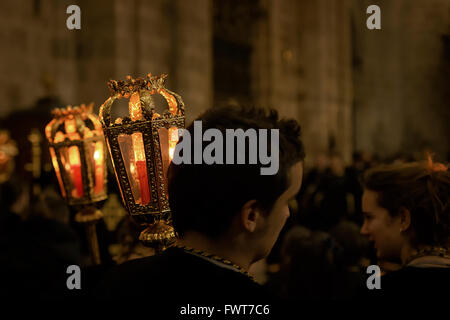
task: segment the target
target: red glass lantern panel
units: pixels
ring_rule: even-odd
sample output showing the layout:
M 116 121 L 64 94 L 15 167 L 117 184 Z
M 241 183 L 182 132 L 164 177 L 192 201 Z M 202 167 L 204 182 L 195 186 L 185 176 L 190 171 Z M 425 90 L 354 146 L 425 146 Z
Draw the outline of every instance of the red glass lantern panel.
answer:
M 118 136 L 118 141 L 125 167 L 135 202 L 141 205 L 147 205 L 151 201 L 150 191 L 144 146 L 142 137 L 142 133 L 134 133 L 131 135 L 122 134 Z
M 60 157 L 63 167 L 65 171 L 65 175 L 69 181 L 68 191 L 73 198 L 80 198 L 84 196 L 82 173 L 81 166 L 81 162 L 79 150 L 77 146 L 68 147 L 60 148 Z

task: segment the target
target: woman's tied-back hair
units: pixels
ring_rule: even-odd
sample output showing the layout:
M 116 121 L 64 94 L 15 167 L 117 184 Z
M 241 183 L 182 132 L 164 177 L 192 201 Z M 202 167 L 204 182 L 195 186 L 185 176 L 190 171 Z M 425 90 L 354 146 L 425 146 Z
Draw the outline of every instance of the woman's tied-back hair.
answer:
M 412 228 L 411 239 L 412 245 L 417 246 L 425 245 L 432 246 L 449 247 L 450 221 L 450 173 L 447 166 L 441 163 L 434 163 L 429 155 L 427 161 L 385 165 L 379 166 L 371 169 L 366 172 L 364 179 L 365 188 L 378 193 L 378 204 L 388 210 L 391 216 L 396 216 L 402 208 L 409 210 L 411 217 L 411 224 Z

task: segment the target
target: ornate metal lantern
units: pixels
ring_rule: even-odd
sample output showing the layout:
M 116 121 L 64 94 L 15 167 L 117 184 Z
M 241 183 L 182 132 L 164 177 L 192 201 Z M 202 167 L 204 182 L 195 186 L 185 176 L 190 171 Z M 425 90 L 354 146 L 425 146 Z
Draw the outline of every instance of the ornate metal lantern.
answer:
M 140 78 L 133 79 L 129 75 L 126 81 L 118 81 L 112 80 L 107 83 L 111 91 L 111 95 L 100 108 L 100 118 L 105 134 L 113 165 L 124 202 L 130 214 L 136 222 L 147 227 L 140 235 L 140 239 L 146 245 L 159 250 L 169 245 L 175 241 L 174 231 L 170 224 L 170 212 L 167 187 L 167 170 L 172 159 L 175 146 L 178 141 L 178 128 L 184 128 L 185 123 L 184 104 L 180 96 L 164 87 L 164 82 L 167 75 L 155 76 L 148 74 L 146 79 Z M 129 99 L 129 116 L 111 121 L 111 108 L 115 100 L 123 98 Z M 167 102 L 169 108 L 161 115 L 155 112 L 155 107 L 152 95 L 159 94 L 163 96 Z
M 85 223 L 92 259 L 95 264 L 99 264 L 100 260 L 97 237 L 95 230 L 95 223 L 102 218 L 102 213 L 94 207 L 93 203 L 103 200 L 107 198 L 107 184 L 106 149 L 103 131 L 99 119 L 92 111 L 94 105 L 75 107 L 68 106 L 64 109 L 55 109 L 52 113 L 54 117 L 45 128 L 45 133 L 49 143 L 49 148 L 52 162 L 61 191 L 62 195 L 70 205 L 82 207 L 75 217 L 76 222 Z

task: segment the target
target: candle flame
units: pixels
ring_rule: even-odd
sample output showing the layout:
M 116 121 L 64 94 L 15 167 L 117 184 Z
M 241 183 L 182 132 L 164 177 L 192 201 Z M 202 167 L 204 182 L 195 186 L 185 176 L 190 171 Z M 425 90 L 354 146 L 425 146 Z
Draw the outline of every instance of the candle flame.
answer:
M 67 119 L 65 122 L 65 128 L 67 137 L 71 140 L 76 140 L 80 139 L 80 136 L 77 131 L 76 123 L 75 118 L 72 117 L 71 119 Z
M 145 152 L 144 145 L 142 137 L 142 133 L 134 133 L 132 134 L 133 150 L 134 148 L 135 161 L 145 161 Z
M 134 92 L 131 96 L 129 100 L 129 109 L 130 117 L 132 121 L 141 120 L 142 118 L 142 111 L 141 106 L 139 93 L 138 92 Z
M 174 147 L 170 147 L 169 150 L 169 156 L 171 162 L 173 159 L 175 149 Z
M 132 176 L 134 177 L 136 174 L 136 167 L 134 162 L 131 162 L 130 165 L 130 171 Z
M 129 100 L 129 109 L 130 117 L 132 121 L 141 120 L 142 118 L 142 112 L 139 93 L 134 91 Z M 142 137 L 142 133 L 132 133 L 132 143 L 135 157 L 135 161 L 145 161 L 145 151 Z
M 103 146 L 101 142 L 97 142 L 95 145 L 95 151 L 93 156 L 95 161 L 95 164 L 98 165 L 102 165 L 103 159 Z
M 178 129 L 174 127 L 173 127 L 169 129 L 169 158 L 171 162 L 173 159 L 175 148 L 178 141 Z
M 94 167 L 95 185 L 94 190 L 95 194 L 99 194 L 103 189 L 104 179 L 104 175 L 103 156 L 104 158 L 103 150 L 103 146 L 102 142 L 96 142 L 94 145 L 95 149 L 94 156 L 93 154 L 94 162 Z
M 76 131 L 76 127 L 75 122 L 74 120 L 67 120 L 66 125 L 66 131 L 68 134 L 73 133 L 77 132 Z
M 73 146 L 74 147 L 70 147 L 68 151 L 69 153 L 69 161 L 72 166 L 75 165 L 81 165 L 80 159 L 80 155 L 77 147 Z

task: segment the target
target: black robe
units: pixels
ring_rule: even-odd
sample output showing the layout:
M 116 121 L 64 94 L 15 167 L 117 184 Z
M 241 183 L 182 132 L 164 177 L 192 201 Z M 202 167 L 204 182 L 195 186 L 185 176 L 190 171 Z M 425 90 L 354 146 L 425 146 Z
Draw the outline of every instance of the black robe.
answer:
M 397 271 L 391 272 L 381 277 L 380 282 L 381 289 L 377 289 L 367 290 L 365 296 L 370 299 L 374 299 L 394 301 L 399 300 L 448 300 L 450 296 L 449 292 L 450 284 L 450 268 L 426 267 L 420 267 L 408 266 Z
M 187 304 L 224 303 L 261 303 L 267 302 L 267 296 L 263 287 L 244 274 L 216 264 L 211 261 L 184 251 L 179 248 L 170 248 L 160 254 L 148 257 L 129 261 L 116 267 L 108 273 L 95 292 L 94 297 L 102 299 L 114 299 L 123 298 L 146 299 L 148 307 L 164 304 L 168 302 L 181 306 Z

